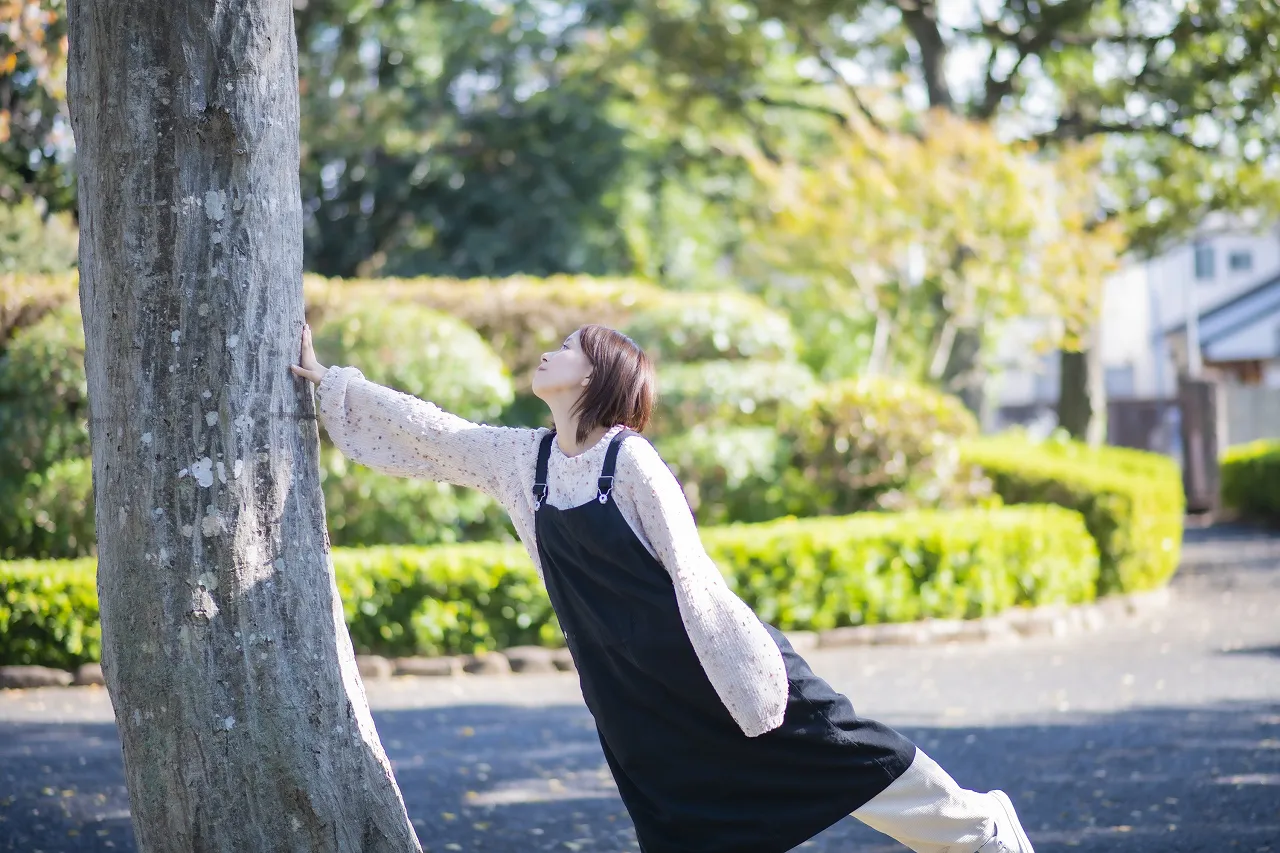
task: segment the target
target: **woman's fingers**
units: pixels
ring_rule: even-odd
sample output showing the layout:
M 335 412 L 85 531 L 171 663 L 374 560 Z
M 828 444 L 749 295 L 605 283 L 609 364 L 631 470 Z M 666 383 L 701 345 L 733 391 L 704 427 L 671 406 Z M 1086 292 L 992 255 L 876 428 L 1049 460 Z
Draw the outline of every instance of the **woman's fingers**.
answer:
M 317 385 L 321 382 L 326 371 L 319 363 L 315 356 L 312 341 L 311 331 L 309 325 L 304 323 L 301 340 L 299 364 L 290 366 L 291 371 L 297 376 L 305 378 Z

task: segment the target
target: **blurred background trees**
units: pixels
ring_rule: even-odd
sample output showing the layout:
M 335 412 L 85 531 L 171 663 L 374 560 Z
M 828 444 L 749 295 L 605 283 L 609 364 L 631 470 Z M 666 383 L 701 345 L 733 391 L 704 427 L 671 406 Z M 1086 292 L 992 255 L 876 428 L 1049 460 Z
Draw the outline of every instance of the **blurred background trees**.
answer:
M 1088 383 L 1101 280 L 1124 253 L 1149 253 L 1184 235 L 1212 211 L 1274 211 L 1280 198 L 1275 161 L 1280 13 L 1270 0 L 989 1 L 951 4 L 920 0 L 294 0 L 301 75 L 302 168 L 307 269 L 328 276 L 631 275 L 679 290 L 742 288 L 789 312 L 807 344 L 801 358 L 823 377 L 885 371 L 938 384 L 981 412 L 994 330 L 1008 316 L 1050 317 L 1053 331 L 1040 345 L 1063 348 L 1061 423 L 1086 435 L 1100 402 Z M 2 0 L 0 12 L 0 264 L 45 271 L 74 263 L 74 148 L 65 114 L 65 0 Z

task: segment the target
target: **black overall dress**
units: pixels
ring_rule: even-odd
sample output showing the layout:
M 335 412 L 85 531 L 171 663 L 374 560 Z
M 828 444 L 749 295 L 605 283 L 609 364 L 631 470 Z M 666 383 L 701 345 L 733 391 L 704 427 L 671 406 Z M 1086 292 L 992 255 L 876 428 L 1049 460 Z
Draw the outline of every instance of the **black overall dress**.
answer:
M 849 701 L 812 672 L 779 630 L 765 625 L 783 654 L 790 687 L 782 726 L 752 739 L 743 734 L 710 683 L 685 631 L 669 572 L 647 551 L 610 496 L 619 447 L 632 430 L 615 435 L 607 449 L 596 500 L 564 510 L 546 504 L 548 460 L 555 433 L 547 434 L 539 448 L 534 490 L 536 537 L 546 587 L 577 668 L 586 705 L 594 717 L 603 751 L 644 853 L 783 853 L 813 836 L 872 799 L 908 768 L 916 752 L 913 743 L 890 728 L 856 716 Z

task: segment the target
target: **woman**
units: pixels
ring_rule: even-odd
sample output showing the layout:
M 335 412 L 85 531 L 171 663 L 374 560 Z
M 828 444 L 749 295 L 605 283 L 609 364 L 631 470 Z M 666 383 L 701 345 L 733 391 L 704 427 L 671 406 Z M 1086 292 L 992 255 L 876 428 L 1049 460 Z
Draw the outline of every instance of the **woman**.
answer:
M 423 401 L 369 382 L 353 367 L 324 368 L 315 359 L 309 327 L 303 329 L 300 364 L 291 370 L 319 386 L 321 422 L 340 451 L 356 461 L 386 473 L 432 479 L 480 489 L 504 505 L 543 580 L 578 670 L 583 696 L 596 722 L 602 748 L 645 853 L 783 853 L 850 814 L 919 853 L 1034 853 L 1007 795 L 966 791 L 909 740 L 882 724 L 857 717 L 848 700 L 816 677 L 780 631 L 762 622 L 729 588 L 704 550 L 680 485 L 649 442 L 636 434 L 647 425 L 655 397 L 654 371 L 648 358 L 629 337 L 599 325 L 586 325 L 569 336 L 558 351 L 544 354 L 532 378 L 532 391 L 550 407 L 556 429 L 516 429 L 474 424 Z

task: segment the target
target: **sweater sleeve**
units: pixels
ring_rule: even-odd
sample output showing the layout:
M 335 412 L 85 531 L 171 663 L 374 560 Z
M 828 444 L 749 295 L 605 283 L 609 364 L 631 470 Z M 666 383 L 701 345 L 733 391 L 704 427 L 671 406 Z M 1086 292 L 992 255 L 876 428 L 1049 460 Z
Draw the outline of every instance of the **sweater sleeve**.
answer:
M 445 411 L 436 405 L 368 381 L 355 367 L 330 367 L 319 386 L 319 420 L 343 455 L 376 470 L 398 476 L 411 476 L 480 489 L 509 507 L 519 487 L 518 466 L 529 463 L 530 451 L 536 451 L 536 430 L 479 425 Z
M 644 535 L 672 578 L 682 620 L 693 647 L 717 695 L 746 735 L 753 738 L 782 725 L 788 694 L 788 680 L 781 650 L 750 607 L 734 594 L 703 547 L 693 517 L 679 483 L 652 445 L 642 438 L 632 437 L 623 442 L 618 461 L 620 473 L 615 489 L 628 491 Z

